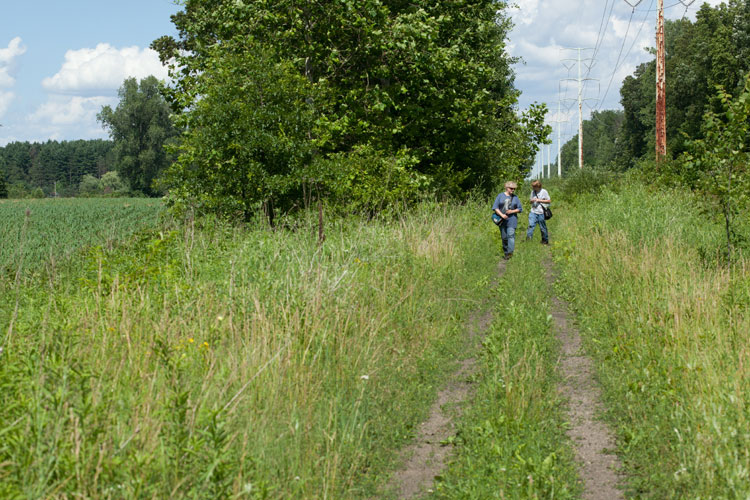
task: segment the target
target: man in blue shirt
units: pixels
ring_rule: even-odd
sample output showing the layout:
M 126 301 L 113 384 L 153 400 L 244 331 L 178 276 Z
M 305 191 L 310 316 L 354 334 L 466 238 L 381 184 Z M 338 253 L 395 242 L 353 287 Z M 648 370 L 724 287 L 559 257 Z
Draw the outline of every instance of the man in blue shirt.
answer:
M 522 212 L 522 206 L 520 200 L 515 194 L 517 184 L 511 180 L 505 183 L 505 191 L 499 194 L 496 198 L 492 208 L 493 212 L 492 217 L 494 222 L 499 226 L 501 233 L 504 256 L 505 260 L 510 259 L 513 255 L 515 243 L 515 233 L 517 226 L 517 214 Z

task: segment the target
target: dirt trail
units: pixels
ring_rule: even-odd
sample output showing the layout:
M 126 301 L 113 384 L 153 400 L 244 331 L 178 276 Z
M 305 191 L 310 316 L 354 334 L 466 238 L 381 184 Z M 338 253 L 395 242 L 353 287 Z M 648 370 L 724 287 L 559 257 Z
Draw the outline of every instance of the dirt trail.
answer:
M 421 425 L 414 442 L 403 451 L 402 455 L 406 460 L 402 468 L 396 471 L 392 477 L 391 487 L 397 489 L 399 499 L 410 499 L 429 491 L 434 479 L 443 468 L 451 447 L 440 444 L 455 433 L 454 425 L 455 409 L 469 397 L 471 390 L 471 376 L 476 372 L 476 359 L 472 357 L 462 361 L 458 369 L 449 379 L 446 385 L 438 394 L 436 401 L 431 407 L 428 419 Z M 472 342 L 477 342 L 483 337 L 493 319 L 489 302 L 485 302 L 481 308 L 468 318 L 467 330 Z M 493 289 L 505 270 L 505 260 L 498 264 L 497 274 L 491 285 Z
M 582 497 L 585 500 L 615 500 L 624 498 L 622 491 L 617 488 L 619 478 L 617 472 L 620 467 L 620 462 L 616 456 L 608 451 L 614 449 L 615 443 L 611 433 L 604 423 L 596 418 L 601 408 L 601 393 L 598 385 L 594 378 L 593 361 L 582 352 L 581 340 L 578 330 L 569 319 L 567 303 L 555 296 L 552 300 L 551 314 L 553 318 L 553 327 L 561 343 L 561 357 L 559 367 L 563 380 L 560 391 L 568 401 L 570 426 L 567 432 L 575 448 L 576 457 L 580 465 L 580 473 L 584 489 Z M 552 285 L 555 278 L 551 263 L 548 259 L 546 263 L 546 276 L 548 284 Z

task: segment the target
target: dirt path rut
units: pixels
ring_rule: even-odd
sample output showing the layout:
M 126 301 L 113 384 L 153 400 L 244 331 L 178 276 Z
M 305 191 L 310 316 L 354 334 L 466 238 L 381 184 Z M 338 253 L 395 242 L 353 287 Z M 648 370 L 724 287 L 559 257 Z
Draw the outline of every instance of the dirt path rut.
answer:
M 439 392 L 436 400 L 432 406 L 427 420 L 423 422 L 413 443 L 402 451 L 406 461 L 403 467 L 395 472 L 392 478 L 392 484 L 397 490 L 399 499 L 411 499 L 428 492 L 435 477 L 442 471 L 451 448 L 442 444 L 446 439 L 455 434 L 454 418 L 458 407 L 467 400 L 471 392 L 471 377 L 476 371 L 476 359 L 472 357 L 462 361 L 457 371 L 452 375 L 444 388 Z M 478 342 L 484 335 L 492 320 L 492 311 L 488 301 L 480 309 L 470 316 L 467 325 L 467 330 L 472 342 Z M 491 285 L 493 289 L 505 270 L 505 261 L 501 261 L 498 265 L 496 277 Z
M 567 432 L 574 445 L 584 490 L 582 496 L 583 500 L 616 500 L 624 498 L 622 491 L 617 488 L 619 480 L 617 472 L 620 467 L 619 459 L 608 450 L 614 450 L 615 444 L 614 439 L 609 429 L 597 416 L 601 409 L 601 394 L 598 384 L 594 378 L 593 361 L 583 353 L 579 332 L 570 319 L 566 302 L 555 296 L 552 300 L 551 314 L 553 319 L 553 327 L 561 343 L 561 356 L 559 368 L 563 381 L 560 389 L 568 404 L 570 426 Z M 547 283 L 553 285 L 555 278 L 551 262 L 546 261 Z

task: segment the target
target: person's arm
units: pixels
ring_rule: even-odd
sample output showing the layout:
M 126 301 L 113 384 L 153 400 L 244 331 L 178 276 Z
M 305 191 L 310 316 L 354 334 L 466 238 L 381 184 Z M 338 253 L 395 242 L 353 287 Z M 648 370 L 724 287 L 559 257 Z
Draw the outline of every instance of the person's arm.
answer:
M 540 198 L 536 197 L 531 200 L 532 203 L 542 203 L 549 204 L 551 203 L 551 199 L 550 199 L 548 194 L 547 193 L 547 198 Z
M 500 211 L 501 199 L 501 194 L 497 196 L 495 201 L 493 205 L 493 212 L 499 216 L 504 219 L 507 219 L 507 216 Z
M 521 203 L 519 198 L 516 195 L 515 200 L 515 206 L 519 207 L 518 208 L 514 209 L 510 209 L 505 213 L 509 215 L 520 213 L 523 211 Z

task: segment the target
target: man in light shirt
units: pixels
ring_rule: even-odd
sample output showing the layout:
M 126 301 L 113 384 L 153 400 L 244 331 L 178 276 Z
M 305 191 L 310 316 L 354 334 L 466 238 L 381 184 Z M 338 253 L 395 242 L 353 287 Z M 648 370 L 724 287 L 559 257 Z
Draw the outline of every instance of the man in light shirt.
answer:
M 548 244 L 549 238 L 546 223 L 544 216 L 543 203 L 548 207 L 551 202 L 550 196 L 546 190 L 542 188 L 542 183 L 538 180 L 532 181 L 532 191 L 530 195 L 531 209 L 529 213 L 529 217 L 528 228 L 526 237 L 526 241 L 530 241 L 533 237 L 535 225 L 539 224 L 542 239 L 541 244 Z

